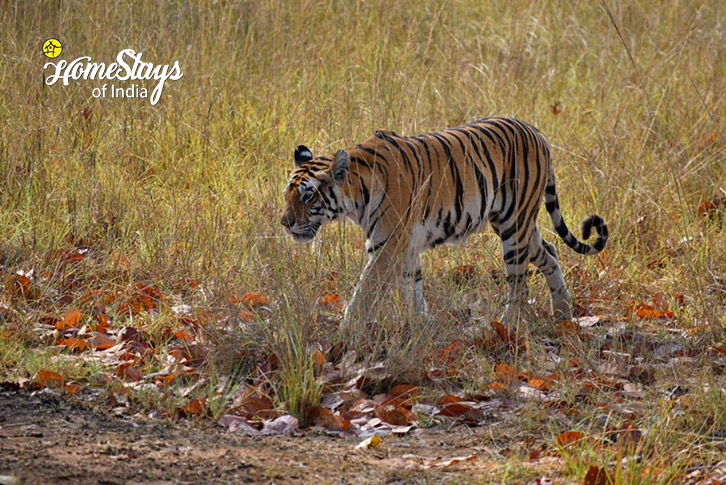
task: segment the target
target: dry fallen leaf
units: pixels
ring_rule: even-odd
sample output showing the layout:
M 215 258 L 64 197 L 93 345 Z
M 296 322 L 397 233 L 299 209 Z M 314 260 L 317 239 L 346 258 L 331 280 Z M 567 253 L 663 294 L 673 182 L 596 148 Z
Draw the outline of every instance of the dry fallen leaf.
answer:
M 635 307 L 635 312 L 637 317 L 640 318 L 656 319 L 659 318 L 673 318 L 674 314 L 670 311 L 662 311 L 656 310 L 650 305 L 642 304 Z
M 65 330 L 77 327 L 81 319 L 82 314 L 78 308 L 72 308 L 64 312 L 62 320 L 56 322 L 55 327 L 58 330 Z
M 255 291 L 250 291 L 243 294 L 239 301 L 244 304 L 250 308 L 261 306 L 268 305 L 270 301 L 268 297 L 262 293 Z
M 191 399 L 189 402 L 182 406 L 178 410 L 180 415 L 185 417 L 192 416 L 202 416 L 208 414 L 206 399 Z
M 88 348 L 88 342 L 81 338 L 73 337 L 68 338 L 63 338 L 59 339 L 54 343 L 57 345 L 63 345 L 69 350 L 76 352 L 82 352 Z
M 466 401 L 460 397 L 455 395 L 445 395 L 438 401 L 437 406 L 440 409 L 437 415 L 452 417 L 462 419 L 466 422 L 471 423 L 479 423 L 484 416 L 483 410 L 477 408 L 475 402 L 470 401 Z
M 575 320 L 579 326 L 583 328 L 587 328 L 595 326 L 602 319 L 598 316 L 594 315 L 595 316 L 584 316 L 576 318 Z
M 429 463 L 422 465 L 422 468 L 429 469 L 427 468 L 447 467 L 455 465 L 460 463 L 472 461 L 476 460 L 479 457 L 475 454 L 471 454 L 473 455 L 455 457 L 453 458 L 440 460 Z
M 504 363 L 496 364 L 495 373 L 498 380 L 503 383 L 510 385 L 517 381 L 517 372 L 509 365 Z
M 350 426 L 350 420 L 334 414 L 331 410 L 320 406 L 315 406 L 308 408 L 306 415 L 307 421 L 324 427 L 330 430 L 339 431 L 347 430 Z
M 462 284 L 472 279 L 476 276 L 476 268 L 471 265 L 462 265 L 454 268 L 451 272 L 452 278 L 456 284 Z
M 721 218 L 726 212 L 726 197 L 721 197 L 710 200 L 706 200 L 700 205 L 698 209 L 698 213 L 700 217 L 715 220 Z
M 421 389 L 420 387 L 409 384 L 398 384 L 391 389 L 388 394 L 398 399 L 407 399 L 416 397 L 419 393 Z
M 274 404 L 271 398 L 255 388 L 248 387 L 239 390 L 233 398 L 232 409 L 236 412 L 250 419 L 254 417 L 269 418 L 277 417 L 279 414 L 274 408 Z
M 554 382 L 553 376 L 531 376 L 528 380 L 528 384 L 532 387 L 538 390 L 543 391 L 549 390 L 552 386 Z
M 357 445 L 356 444 L 356 449 L 364 449 L 375 448 L 380 445 L 382 441 L 380 435 L 375 434 L 367 438 L 362 441 Z
M 265 424 L 262 430 L 262 434 L 277 434 L 292 435 L 299 427 L 298 419 L 290 415 L 284 415 L 266 423 Z
M 240 320 L 247 323 L 253 322 L 255 318 L 254 314 L 249 310 L 243 310 L 241 311 L 240 311 L 238 317 L 239 315 Z
M 68 383 L 64 385 L 64 390 L 68 393 L 72 395 L 76 395 L 81 388 L 81 385 L 77 383 Z
M 132 365 L 127 363 L 124 363 L 117 367 L 116 372 L 115 370 L 116 375 L 120 377 L 125 380 L 134 381 L 138 381 L 142 380 L 142 376 L 141 372 Z
M 8 276 L 5 280 L 5 287 L 11 297 L 13 297 L 28 300 L 33 300 L 37 298 L 38 292 L 32 283 L 31 278 L 23 274 L 14 274 Z
M 220 425 L 228 429 L 228 431 L 251 436 L 257 436 L 261 433 L 257 428 L 253 427 L 244 417 L 240 416 L 227 414 L 222 416 L 219 421 Z
M 111 348 L 116 344 L 115 340 L 108 336 L 102 333 L 98 333 L 88 340 L 88 344 L 94 349 L 99 350 L 105 350 Z
M 598 467 L 595 465 L 591 465 L 586 475 L 585 474 L 583 485 L 608 485 L 612 483 L 612 481 L 609 476 L 606 469 Z
M 392 404 L 379 405 L 375 406 L 374 411 L 376 416 L 384 422 L 398 426 L 404 426 L 417 420 L 413 413 L 401 406 L 391 403 Z
M 323 366 L 327 361 L 327 360 L 324 353 L 319 350 L 315 350 L 313 353 L 313 358 L 314 364 L 317 369 L 321 369 Z
M 527 350 L 527 345 L 526 340 L 523 336 L 516 332 L 512 336 L 512 333 L 498 321 L 492 321 L 491 326 L 497 334 L 500 340 L 507 344 L 511 347 L 521 350 Z
M 338 294 L 328 294 L 318 299 L 316 303 L 321 306 L 330 310 L 336 311 L 340 311 L 343 309 L 343 305 Z
M 509 387 L 505 384 L 497 381 L 498 382 L 493 382 L 488 385 L 488 388 L 493 391 L 496 392 L 500 393 L 505 392 L 508 388 Z
M 47 369 L 39 370 L 35 378 L 35 382 L 42 387 L 62 387 L 64 384 L 64 379 L 62 375 L 56 372 Z
M 556 441 L 557 441 L 558 446 L 566 447 L 579 442 L 585 438 L 585 436 L 582 432 L 576 431 L 566 431 L 558 436 Z

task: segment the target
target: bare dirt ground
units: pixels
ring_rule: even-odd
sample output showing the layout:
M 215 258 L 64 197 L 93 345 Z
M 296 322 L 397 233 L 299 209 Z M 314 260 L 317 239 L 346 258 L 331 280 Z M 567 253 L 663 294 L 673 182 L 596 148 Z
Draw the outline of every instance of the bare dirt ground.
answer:
M 450 431 L 429 430 L 400 437 L 388 437 L 377 449 L 357 450 L 358 438 L 336 438 L 312 434 L 293 437 L 251 437 L 236 435 L 212 424 L 187 421 L 172 422 L 156 420 L 140 422 L 105 415 L 41 391 L 33 394 L 20 391 L 0 393 L 0 475 L 13 475 L 25 484 L 46 483 L 110 484 L 153 483 L 459 483 L 483 482 L 494 477 L 481 456 L 492 451 L 491 447 L 504 448 L 505 443 L 493 438 L 488 427 L 470 429 L 462 426 Z M 454 457 L 478 455 L 476 459 L 446 466 L 445 462 Z

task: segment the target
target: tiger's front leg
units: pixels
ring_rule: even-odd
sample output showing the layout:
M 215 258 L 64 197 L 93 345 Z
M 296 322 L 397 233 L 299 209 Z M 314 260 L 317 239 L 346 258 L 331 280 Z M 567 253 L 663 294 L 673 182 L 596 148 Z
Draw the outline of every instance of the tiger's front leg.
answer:
M 351 298 L 345 310 L 343 322 L 344 327 L 350 326 L 352 320 L 369 320 L 371 315 L 371 297 L 372 290 L 370 287 L 371 274 L 375 260 L 374 254 L 370 254 L 352 294 Z
M 385 296 L 390 293 L 390 289 L 396 285 L 396 280 L 399 274 L 402 260 L 390 247 L 384 247 L 370 253 L 366 263 L 345 312 L 343 324 L 348 326 L 354 320 L 363 322 L 375 320 L 380 316 L 383 307 Z M 371 247 L 370 240 L 365 245 Z
M 405 303 L 415 316 L 421 316 L 427 319 L 427 306 L 423 292 L 420 254 L 407 251 L 405 253 L 390 245 L 370 254 L 359 281 L 355 288 L 349 304 L 345 311 L 344 325 L 349 325 L 352 320 L 375 320 L 383 314 L 391 314 L 388 310 L 393 304 L 394 291 L 399 290 L 402 294 Z

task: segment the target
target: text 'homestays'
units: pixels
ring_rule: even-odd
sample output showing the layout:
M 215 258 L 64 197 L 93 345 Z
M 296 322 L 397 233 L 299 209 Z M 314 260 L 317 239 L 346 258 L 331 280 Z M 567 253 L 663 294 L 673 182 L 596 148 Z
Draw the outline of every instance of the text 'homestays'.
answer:
M 55 63 L 49 62 L 44 65 L 44 70 L 53 67 L 55 71 L 44 80 L 49 87 L 60 80 L 67 86 L 70 80 L 78 81 L 83 80 L 134 81 L 152 80 L 158 81 L 151 93 L 150 102 L 153 106 L 157 103 L 167 80 L 175 81 L 183 77 L 179 61 L 175 61 L 173 65 L 156 65 L 152 63 L 142 61 L 143 54 L 132 49 L 124 49 L 118 53 L 115 62 L 109 64 L 93 62 L 91 57 L 86 56 L 80 57 L 69 62 L 64 60 Z M 145 98 L 149 96 L 147 88 L 137 85 L 116 87 L 112 84 L 108 87 L 105 83 L 102 88 L 94 88 L 93 97 L 106 97 L 109 88 L 110 97 L 134 97 Z

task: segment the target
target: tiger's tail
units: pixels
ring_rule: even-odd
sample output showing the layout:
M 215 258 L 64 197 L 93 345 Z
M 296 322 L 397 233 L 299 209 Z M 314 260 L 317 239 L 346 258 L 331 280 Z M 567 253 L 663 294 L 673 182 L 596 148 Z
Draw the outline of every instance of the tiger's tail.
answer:
M 604 220 L 598 215 L 592 215 L 585 218 L 582 223 L 582 235 L 585 240 L 589 239 L 593 228 L 596 230 L 598 236 L 594 244 L 591 245 L 580 242 L 568 228 L 563 218 L 560 210 L 558 196 L 556 190 L 554 171 L 552 165 L 550 165 L 544 197 L 546 210 L 549 214 L 557 233 L 566 244 L 577 253 L 585 255 L 593 255 L 597 254 L 603 250 L 608 240 L 608 229 Z

